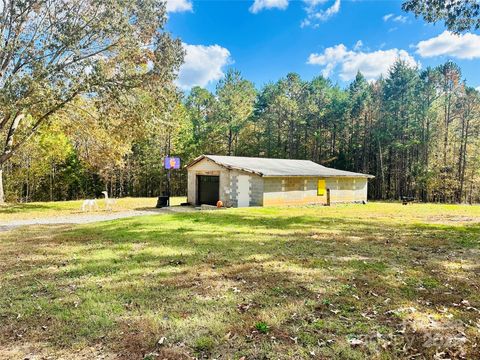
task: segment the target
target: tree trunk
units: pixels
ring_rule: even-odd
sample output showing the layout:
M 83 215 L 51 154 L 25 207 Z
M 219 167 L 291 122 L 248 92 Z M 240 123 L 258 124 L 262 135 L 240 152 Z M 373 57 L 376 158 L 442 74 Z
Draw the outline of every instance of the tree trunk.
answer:
M 229 127 L 228 140 L 228 155 L 231 156 L 232 154 L 232 146 L 233 136 L 233 132 L 231 127 Z
M 3 169 L 0 165 L 0 204 L 4 204 L 5 202 L 5 197 L 3 183 Z
M 467 118 L 466 120 L 465 129 L 462 129 L 462 135 L 461 144 L 462 144 L 460 152 L 460 171 L 459 178 L 460 186 L 458 198 L 459 202 L 462 202 L 462 197 L 464 189 L 465 177 L 465 173 L 467 158 L 468 133 L 469 131 L 469 119 Z M 464 122 L 463 124 L 462 122 L 462 128 L 463 126 Z
M 17 114 L 14 119 L 11 125 L 7 134 L 6 141 L 3 153 L 0 153 L 0 204 L 5 203 L 5 195 L 3 185 L 3 164 L 12 156 L 14 136 L 17 129 L 24 116 L 23 114 Z
M 23 114 L 18 114 L 14 119 L 11 125 L 7 134 L 5 146 L 3 152 L 0 156 L 0 166 L 4 164 L 12 155 L 12 153 L 14 149 L 14 137 L 18 127 L 19 126 L 21 121 L 23 120 L 24 116 Z

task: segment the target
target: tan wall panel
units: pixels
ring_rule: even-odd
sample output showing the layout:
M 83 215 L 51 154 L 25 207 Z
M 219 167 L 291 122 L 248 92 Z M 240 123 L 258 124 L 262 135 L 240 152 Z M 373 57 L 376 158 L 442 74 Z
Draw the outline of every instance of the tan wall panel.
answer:
M 318 178 L 305 177 L 276 178 L 264 178 L 264 185 L 263 206 L 295 205 L 316 204 L 326 204 L 327 200 L 326 195 L 322 196 L 317 196 L 317 182 Z
M 331 203 L 364 202 L 362 201 L 367 201 L 367 178 L 327 178 L 327 189 L 330 189 L 331 199 Z

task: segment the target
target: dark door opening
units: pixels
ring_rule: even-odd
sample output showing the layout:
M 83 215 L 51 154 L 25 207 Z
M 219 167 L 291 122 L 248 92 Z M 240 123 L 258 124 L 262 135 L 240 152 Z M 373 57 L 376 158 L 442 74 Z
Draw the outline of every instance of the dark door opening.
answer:
M 216 205 L 219 198 L 219 176 L 199 175 L 197 177 L 197 204 L 200 205 L 205 204 L 212 205 Z

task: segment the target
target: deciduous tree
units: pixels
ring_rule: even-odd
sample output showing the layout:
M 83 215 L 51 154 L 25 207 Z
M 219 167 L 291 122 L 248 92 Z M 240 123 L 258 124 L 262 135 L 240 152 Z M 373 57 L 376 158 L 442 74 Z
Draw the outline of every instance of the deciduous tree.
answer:
M 480 3 L 476 0 L 408 0 L 403 3 L 402 7 L 404 11 L 412 12 L 417 16 L 422 16 L 424 20 L 430 23 L 435 23 L 439 21 L 443 21 L 448 29 L 454 33 L 458 33 L 469 30 L 475 30 L 480 28 Z
M 4 0 L 0 7 L 0 29 L 2 46 L 0 50 L 0 131 L 5 145 L 0 150 L 0 203 L 4 200 L 2 181 L 2 168 L 6 161 L 34 135 L 45 122 L 83 93 L 91 97 L 103 92 L 110 92 L 118 97 L 130 89 L 137 87 L 148 77 L 154 75 L 164 81 L 170 82 L 173 78 L 175 69 L 179 64 L 182 53 L 179 41 L 172 40 L 168 34 L 162 31 L 166 19 L 164 2 L 154 0 L 135 1 L 95 0 L 76 1 L 61 0 Z

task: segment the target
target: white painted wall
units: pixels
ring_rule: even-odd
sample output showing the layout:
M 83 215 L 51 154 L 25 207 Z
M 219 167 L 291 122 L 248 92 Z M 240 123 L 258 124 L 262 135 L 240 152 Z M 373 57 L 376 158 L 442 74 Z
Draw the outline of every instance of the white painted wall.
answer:
M 237 180 L 238 178 L 238 207 L 248 207 L 250 204 L 250 176 L 246 175 L 238 175 Z

